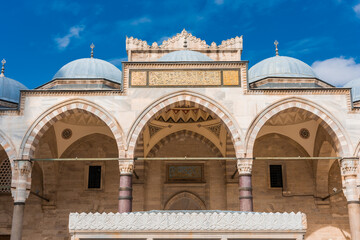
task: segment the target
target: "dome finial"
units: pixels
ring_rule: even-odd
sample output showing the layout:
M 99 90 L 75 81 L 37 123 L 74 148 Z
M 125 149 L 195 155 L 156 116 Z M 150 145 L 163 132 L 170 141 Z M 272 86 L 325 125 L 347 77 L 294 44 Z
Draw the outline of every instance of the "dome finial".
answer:
M 1 61 L 2 65 L 0 77 L 1 75 L 3 78 L 4 74 L 6 60 L 4 59 Z
M 91 51 L 91 58 L 95 57 L 94 56 L 94 51 L 95 45 L 93 43 L 90 45 Z
M 274 43 L 274 44 L 276 48 L 275 50 L 276 52 L 276 56 L 279 56 L 278 45 L 279 43 L 276 39 Z

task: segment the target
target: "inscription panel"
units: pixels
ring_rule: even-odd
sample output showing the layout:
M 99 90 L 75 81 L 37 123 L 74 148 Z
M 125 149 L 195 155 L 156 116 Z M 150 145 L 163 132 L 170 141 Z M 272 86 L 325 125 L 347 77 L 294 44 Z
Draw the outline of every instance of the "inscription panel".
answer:
M 131 74 L 131 85 L 136 86 L 146 86 L 147 84 L 146 79 L 147 81 L 147 72 L 145 71 L 132 71 Z
M 221 85 L 221 71 L 206 70 L 200 71 L 191 70 L 187 71 L 177 71 L 171 70 L 173 71 L 149 71 L 149 85 L 152 86 L 199 86 L 203 85 L 208 86 L 217 86 Z
M 167 182 L 202 182 L 203 180 L 203 164 L 168 164 L 167 167 Z
M 223 85 L 228 86 L 239 85 L 239 71 L 235 70 L 225 70 L 227 71 L 223 71 Z

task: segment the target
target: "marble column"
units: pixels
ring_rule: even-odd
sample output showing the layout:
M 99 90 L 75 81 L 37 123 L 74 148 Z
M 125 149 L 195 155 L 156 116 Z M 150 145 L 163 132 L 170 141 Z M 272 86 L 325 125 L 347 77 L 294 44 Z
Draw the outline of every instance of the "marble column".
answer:
M 119 203 L 118 210 L 120 213 L 127 212 L 131 212 L 132 210 L 132 177 L 134 166 L 134 161 L 132 160 L 119 160 L 120 181 L 119 192 Z
M 358 171 L 359 159 L 354 157 L 352 158 L 343 158 L 340 162 L 343 187 L 343 191 L 346 198 L 347 198 L 348 210 L 350 228 L 351 238 L 353 240 L 360 240 L 360 209 L 359 192 L 357 186 L 357 175 Z
M 11 193 L 14 200 L 14 205 L 12 223 L 11 236 L 11 240 L 21 240 L 22 236 L 23 219 L 25 206 L 25 202 L 29 195 L 31 188 L 31 175 L 32 165 L 30 161 L 26 160 L 21 160 L 19 161 L 14 161 L 14 165 L 12 173 Z
M 253 206 L 252 185 L 252 169 L 253 159 L 238 159 L 237 164 L 237 166 L 239 174 L 239 193 L 240 211 L 253 211 Z

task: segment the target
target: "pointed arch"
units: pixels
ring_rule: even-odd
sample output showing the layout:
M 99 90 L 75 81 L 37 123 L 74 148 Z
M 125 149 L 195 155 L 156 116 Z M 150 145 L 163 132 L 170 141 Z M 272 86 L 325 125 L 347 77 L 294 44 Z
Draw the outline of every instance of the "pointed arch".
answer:
M 334 141 L 339 155 L 342 156 L 350 156 L 349 141 L 344 129 L 336 118 L 327 111 L 318 105 L 307 100 L 300 98 L 292 97 L 280 101 L 273 104 L 268 107 L 256 117 L 250 126 L 246 135 L 245 141 L 246 157 L 253 157 L 253 149 L 256 138 L 260 130 L 265 124 L 268 120 L 278 113 L 287 109 L 294 108 L 299 108 L 307 111 L 313 114 L 315 118 L 313 119 L 321 119 L 321 124 L 323 128 L 327 131 Z
M 8 157 L 11 164 L 11 167 L 13 167 L 13 161 L 17 156 L 16 150 L 13 144 L 9 138 L 7 137 L 5 133 L 3 133 L 0 129 L 0 144 L 1 146 L 5 151 Z
M 53 124 L 62 119 L 68 115 L 72 113 L 79 112 L 87 112 L 92 114 L 96 116 L 102 120 L 109 128 L 113 134 L 118 148 L 119 157 L 125 157 L 125 140 L 124 136 L 123 131 L 120 126 L 117 122 L 112 115 L 98 105 L 94 103 L 81 99 L 73 99 L 57 105 L 51 108 L 42 114 L 31 126 L 27 132 L 25 136 L 21 145 L 21 149 L 22 151 L 21 155 L 22 159 L 27 159 L 33 157 L 34 152 L 37 145 L 40 139 L 44 134 Z
M 208 146 L 211 150 L 217 157 L 221 157 L 223 156 L 221 152 L 215 144 L 210 140 L 204 136 L 196 132 L 184 129 L 179 131 L 173 132 L 169 134 L 156 143 L 151 149 L 147 155 L 147 156 L 154 157 L 156 153 L 160 148 L 168 143 L 172 140 L 176 139 L 182 136 L 193 138 L 194 138 L 200 141 Z
M 169 109 L 177 103 L 187 101 L 195 104 L 195 106 L 205 111 L 208 111 L 217 116 L 222 122 L 226 127 L 231 137 L 235 149 L 236 157 L 241 157 L 243 153 L 243 143 L 241 131 L 236 122 L 229 112 L 226 111 L 225 108 L 215 101 L 197 93 L 189 91 L 180 91 L 166 96 L 156 101 L 147 107 L 140 115 L 132 126 L 128 136 L 128 141 L 127 157 L 132 158 L 134 157 L 134 152 L 137 140 L 142 131 L 147 123 L 159 113 L 160 111 Z
M 196 205 L 202 210 L 206 210 L 206 206 L 204 202 L 196 195 L 192 193 L 187 191 L 183 191 L 174 195 L 169 199 L 165 205 L 164 210 L 171 210 L 172 205 L 177 202 L 182 201 L 185 199 L 187 199 L 191 201 Z

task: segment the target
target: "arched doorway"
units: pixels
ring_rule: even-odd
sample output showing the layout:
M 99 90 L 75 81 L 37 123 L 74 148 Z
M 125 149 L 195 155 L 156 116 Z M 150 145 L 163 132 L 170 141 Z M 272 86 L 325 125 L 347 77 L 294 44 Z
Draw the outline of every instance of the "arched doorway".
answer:
M 227 199 L 228 191 L 233 191 L 232 187 L 228 188 L 226 182 L 231 176 L 236 168 L 236 156 L 241 154 L 242 143 L 235 124 L 228 115 L 223 112 L 219 108 L 204 100 L 193 96 L 180 95 L 175 97 L 171 97 L 151 106 L 152 108 L 145 112 L 133 128 L 129 146 L 128 156 L 141 157 L 161 158 L 161 160 L 148 160 L 142 161 L 136 160 L 136 173 L 144 183 L 143 187 L 144 191 L 137 196 L 144 200 L 144 205 L 139 207 L 144 210 L 164 209 L 167 201 L 177 192 L 190 191 L 203 199 L 208 209 L 219 209 L 226 210 L 229 204 Z M 183 158 L 185 157 L 197 157 L 203 159 L 191 160 L 184 159 L 180 161 L 170 158 Z M 217 157 L 232 157 L 234 160 L 208 160 Z
M 294 101 L 281 104 L 268 109 L 255 122 L 255 127 L 251 127 L 256 134 L 252 133 L 248 135 L 248 143 L 247 148 L 251 156 L 255 157 L 252 174 L 253 182 L 254 210 L 275 212 L 300 211 L 307 213 L 308 225 L 307 235 L 308 239 L 316 239 L 326 234 L 327 227 L 337 228 L 347 230 L 348 226 L 343 226 L 342 220 L 319 224 L 317 219 L 332 219 L 336 205 L 333 200 L 342 194 L 341 189 L 335 187 L 341 183 L 341 177 L 331 177 L 338 162 L 331 157 L 343 156 L 350 151 L 345 143 L 345 135 L 341 132 L 341 128 L 332 117 L 328 116 L 325 112 L 312 106 L 311 103 L 298 102 Z M 294 157 L 329 157 L 330 159 L 313 160 L 307 159 L 289 159 Z M 348 220 L 345 212 L 344 219 Z M 335 195 L 333 189 L 340 189 L 336 191 Z M 339 234 L 339 238 L 344 236 Z M 346 208 L 346 202 L 343 203 Z M 251 151 L 249 148 L 252 144 Z
M 59 237 L 68 237 L 67 227 L 59 230 L 57 226 L 67 226 L 69 212 L 79 211 L 90 212 L 100 212 L 105 211 L 116 212 L 118 204 L 119 174 L 119 166 L 118 161 L 102 161 L 101 158 L 114 158 L 123 157 L 125 148 L 122 138 L 121 130 L 111 116 L 103 110 L 88 103 L 70 103 L 58 106 L 50 110 L 36 121 L 30 129 L 23 143 L 23 158 L 47 159 L 37 162 L 43 171 L 43 189 L 42 193 L 49 201 L 42 201 L 35 206 L 26 207 L 25 223 L 31 217 L 33 209 L 39 208 L 45 210 L 36 215 L 41 217 L 37 224 L 44 225 L 50 231 L 57 231 Z M 75 158 L 94 158 L 98 161 L 76 161 Z M 74 159 L 70 161 L 52 161 L 59 158 Z M 56 209 L 56 219 L 52 214 Z M 33 183 L 35 171 L 33 167 Z M 24 231 L 28 228 L 24 225 Z

